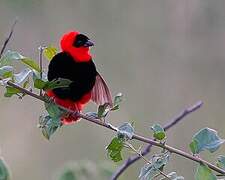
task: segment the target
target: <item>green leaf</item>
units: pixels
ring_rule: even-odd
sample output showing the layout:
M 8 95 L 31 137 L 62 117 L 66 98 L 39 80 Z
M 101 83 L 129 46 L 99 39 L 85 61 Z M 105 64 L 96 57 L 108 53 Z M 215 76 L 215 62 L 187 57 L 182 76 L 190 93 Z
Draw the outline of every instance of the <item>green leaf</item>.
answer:
M 66 111 L 62 109 L 57 105 L 53 102 L 48 102 L 50 103 L 45 103 L 45 107 L 47 111 L 48 112 L 50 117 L 55 118 L 59 118 L 66 113 L 67 113 Z
M 151 128 L 153 130 L 154 134 L 153 135 L 155 139 L 159 140 L 163 140 L 166 136 L 164 129 L 158 124 L 154 124 Z
M 12 80 L 13 74 L 13 70 L 15 69 L 11 66 L 4 66 L 0 68 L 0 77 L 4 78 L 1 80 L 0 81 L 0 85 L 5 86 L 6 86 L 8 81 Z
M 125 122 L 125 123 L 121 125 L 118 129 L 117 134 L 118 132 L 118 137 L 121 138 L 126 139 L 124 140 L 131 139 L 132 139 L 134 133 L 134 129 L 130 123 Z
M 10 174 L 8 168 L 6 164 L 2 158 L 0 158 L 0 180 L 10 180 Z
M 120 138 L 117 137 L 116 136 L 106 148 L 108 152 L 108 156 L 111 157 L 109 158 L 115 162 L 121 161 L 122 159 L 122 157 L 121 152 L 123 148 L 124 140 Z
M 6 83 L 11 80 L 17 84 L 21 85 L 23 83 L 22 87 L 26 88 L 26 87 L 29 82 L 28 77 L 29 79 L 29 76 L 32 72 L 32 70 L 28 69 L 28 68 L 21 71 L 20 73 L 14 74 L 13 73 L 11 70 L 11 68 L 9 68 L 10 71 L 4 73 L 5 79 L 1 80 L 0 83 L 0 84 L 4 86 L 8 84 Z M 12 87 L 7 87 L 6 90 L 7 90 L 5 95 L 6 97 L 10 97 L 14 94 L 16 94 L 20 92 L 20 91 Z M 2 72 L 7 68 L 11 66 L 3 66 L 1 70 L 0 71 L 2 70 Z
M 38 78 L 37 77 L 36 75 L 33 76 L 34 82 L 34 87 L 38 89 L 49 90 L 57 88 L 66 88 L 70 86 L 68 85 L 70 85 L 72 81 L 70 80 L 61 78 L 53 80 L 54 81 L 45 81 Z
M 49 90 L 57 88 L 65 88 L 69 87 L 69 86 L 72 82 L 71 80 L 62 78 L 57 78 L 59 79 L 56 79 L 52 81 L 47 81 L 43 89 L 45 90 Z
M 123 97 L 122 93 L 118 93 L 115 97 L 114 99 L 114 103 L 113 104 L 115 105 L 119 105 L 122 101 L 122 95 Z
M 122 102 L 122 95 L 123 97 L 122 93 L 119 93 L 115 96 L 113 104 L 113 108 L 110 110 L 114 111 L 112 110 L 118 110 L 121 102 Z
M 13 87 L 7 86 L 6 89 L 6 91 L 4 95 L 6 97 L 11 97 L 16 94 L 20 93 L 21 91 Z
M 36 70 L 37 72 L 41 72 L 41 70 L 38 64 L 32 59 L 28 58 L 25 58 L 21 60 L 22 62 L 30 68 Z
M 12 66 L 4 66 L 0 68 L 0 76 L 5 78 L 12 77 L 12 76 L 14 69 Z M 8 74 L 9 72 L 11 76 L 6 75 Z
M 152 180 L 152 178 L 158 174 L 158 170 L 153 167 L 152 164 L 145 164 L 141 169 L 139 176 L 139 179 L 144 180 Z
M 193 136 L 192 141 L 189 146 L 192 152 L 192 153 L 197 154 L 201 152 L 201 151 L 208 150 L 212 153 L 216 151 L 221 145 L 222 144 L 223 144 L 225 140 L 220 138 L 215 130 L 209 128 L 206 128 L 202 129 Z
M 24 64 L 30 68 L 35 70 L 39 72 L 40 72 L 40 68 L 39 66 L 33 59 L 29 58 L 26 57 L 15 51 L 12 51 L 8 50 L 3 56 L 0 61 L 0 67 L 3 66 L 7 65 L 11 65 L 12 63 L 12 62 L 16 61 L 20 61 Z
M 184 180 L 184 177 L 182 176 L 178 176 L 176 172 L 172 172 L 166 175 L 171 179 L 169 180 Z M 164 178 L 159 179 L 161 180 L 168 180 L 168 178 L 164 177 Z
M 1 80 L 0 81 L 0 85 L 3 86 L 7 86 L 8 81 L 12 80 L 10 79 L 12 78 L 6 78 Z
M 45 87 L 47 82 L 44 81 L 40 79 L 35 79 L 34 82 L 34 87 L 38 89 L 44 89 L 44 87 Z
M 55 133 L 58 128 L 62 126 L 62 124 L 60 118 L 55 118 L 57 117 L 52 118 L 51 116 L 44 116 L 46 117 L 40 116 L 39 121 L 39 127 L 41 130 L 44 137 L 49 140 L 51 136 Z
M 148 163 L 144 165 L 141 169 L 139 176 L 139 179 L 144 180 L 152 180 L 152 178 L 158 174 L 159 174 L 159 170 L 160 170 L 168 163 L 170 155 L 170 154 L 167 150 L 167 152 L 152 156 L 152 158 L 150 160 L 151 163 Z
M 195 180 L 215 180 L 217 179 L 215 175 L 213 174 L 211 170 L 208 166 L 203 164 L 199 164 L 197 168 L 197 170 L 195 174 Z
M 198 145 L 198 141 L 195 139 L 193 139 L 191 143 L 189 145 L 190 148 L 192 153 L 195 154 L 197 154 L 199 151 Z
M 8 78 L 13 79 L 13 72 L 7 72 L 5 73 L 4 73 L 2 77 L 4 78 Z
M 29 77 L 29 76 L 32 72 L 33 71 L 27 68 L 23 70 L 19 73 L 15 74 L 14 75 L 14 79 L 13 79 L 16 84 L 22 84 L 20 83 L 24 82 L 25 79 Z
M 29 79 L 27 79 L 23 84 L 23 86 L 22 87 L 26 89 L 29 84 Z
M 219 167 L 225 170 L 225 156 L 221 155 L 217 157 L 217 163 L 216 163 L 218 167 Z
M 98 117 L 101 118 L 105 117 L 108 113 L 110 110 L 110 108 L 109 103 L 105 103 L 105 104 L 99 106 L 98 109 Z
M 18 61 L 26 58 L 17 52 L 16 51 L 12 51 L 8 50 L 2 57 L 0 61 L 0 67 L 7 65 L 11 65 L 13 61 Z
M 33 71 L 33 81 L 37 80 L 35 79 L 40 79 L 46 82 L 48 81 L 47 74 L 44 72 L 42 72 L 42 78 L 40 77 L 40 73 L 38 71 L 34 70 Z
M 43 52 L 46 59 L 49 59 L 47 60 L 51 61 L 53 57 L 57 54 L 57 48 L 56 48 L 52 46 L 49 46 L 45 48 Z

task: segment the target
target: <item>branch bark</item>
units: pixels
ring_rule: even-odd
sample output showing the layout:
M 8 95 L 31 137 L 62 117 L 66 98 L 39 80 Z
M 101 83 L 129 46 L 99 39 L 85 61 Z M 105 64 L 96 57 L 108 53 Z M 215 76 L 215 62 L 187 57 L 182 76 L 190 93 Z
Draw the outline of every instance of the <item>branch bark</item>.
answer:
M 172 153 L 176 154 L 188 159 L 199 163 L 203 163 L 213 170 L 223 175 L 225 175 L 225 170 L 222 169 L 212 164 L 205 160 L 187 153 L 171 146 L 167 145 L 168 144 L 163 144 L 153 139 L 147 138 L 143 136 L 136 134 L 134 134 L 132 138 L 133 139 L 149 144 L 149 147 L 154 146 L 156 146 L 169 151 Z M 75 114 L 81 118 L 88 121 L 103 127 L 110 129 L 117 132 L 117 128 L 115 128 L 111 125 L 101 121 L 98 119 L 90 117 L 82 113 L 78 112 L 74 112 L 61 106 L 60 105 L 61 108 L 66 110 L 71 113 Z M 23 88 L 16 84 L 8 80 L 7 85 L 15 88 L 19 90 L 23 93 L 40 100 L 44 102 L 48 102 L 48 101 L 44 96 L 40 96 L 24 88 Z M 16 20 L 12 27 L 8 38 L 6 39 L 0 52 L 0 58 L 3 53 L 13 33 L 14 28 L 17 21 L 18 20 Z M 169 128 L 178 122 L 185 116 L 190 113 L 187 112 L 189 111 L 185 111 L 181 114 L 180 118 L 178 118 L 172 123 L 174 124 L 167 124 L 169 125 L 165 127 L 165 130 Z M 4 78 L 0 78 L 1 81 Z
M 225 170 L 222 169 L 198 157 L 192 155 L 188 153 L 173 147 L 166 144 L 163 144 L 153 139 L 147 138 L 143 136 L 136 134 L 134 134 L 132 138 L 133 139 L 149 144 L 153 146 L 156 146 L 169 151 L 172 153 L 179 155 L 186 158 L 187 159 L 200 163 L 204 163 L 205 164 L 210 168 L 215 171 L 221 174 L 225 175 Z M 93 123 L 112 130 L 115 131 L 117 131 L 118 130 L 111 125 L 101 121 L 98 119 L 90 117 L 82 113 L 78 112 L 74 112 L 61 106 L 60 107 L 68 111 L 69 112 L 76 114 L 76 116 Z M 10 81 L 7 82 L 8 85 L 18 89 L 22 92 L 35 98 L 45 102 L 48 102 L 48 100 L 43 97 L 33 93 L 17 85 Z
M 199 109 L 199 108 L 204 104 L 200 101 L 185 109 L 176 116 L 170 120 L 168 122 L 164 127 L 165 132 L 166 131 L 168 130 L 185 118 L 186 116 Z M 112 175 L 111 180 L 116 180 L 126 169 L 137 161 L 141 158 L 139 155 L 135 155 L 130 157 L 115 171 L 116 172 Z M 144 156 L 147 155 L 151 150 L 152 144 L 148 144 L 141 153 L 143 157 Z
M 4 51 L 8 43 L 11 38 L 14 31 L 15 26 L 18 21 L 18 18 L 16 18 L 11 28 L 10 32 L 8 36 L 4 42 L 2 48 L 0 52 L 0 58 L 1 58 Z
M 43 75 L 43 52 L 44 48 L 41 46 L 37 49 L 39 49 L 39 59 L 40 73 L 40 78 L 42 81 Z M 42 89 L 40 89 L 40 96 L 43 96 L 42 91 Z

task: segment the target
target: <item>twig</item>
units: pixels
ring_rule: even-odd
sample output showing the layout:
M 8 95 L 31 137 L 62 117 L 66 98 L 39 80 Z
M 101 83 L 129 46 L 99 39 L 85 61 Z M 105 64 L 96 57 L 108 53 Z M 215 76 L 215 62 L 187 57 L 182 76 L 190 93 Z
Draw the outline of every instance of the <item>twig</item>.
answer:
M 187 159 L 200 163 L 203 163 L 207 165 L 208 167 L 217 172 L 225 175 L 225 170 L 222 169 L 204 160 L 199 157 L 194 156 L 190 154 L 178 149 L 165 144 L 163 144 L 153 139 L 147 138 L 143 136 L 136 134 L 134 134 L 132 138 L 133 139 L 150 144 L 154 146 L 161 147 L 159 148 L 165 149 L 172 153 L 179 155 L 186 158 Z M 106 128 L 110 129 L 114 131 L 117 131 L 117 129 L 110 125 L 103 122 L 99 121 L 99 119 L 89 117 L 82 113 L 78 112 L 74 112 L 70 110 L 60 106 L 61 108 L 65 109 L 69 112 L 74 113 L 79 117 L 90 122 L 94 123 Z M 48 102 L 48 100 L 43 97 L 33 93 L 17 85 L 10 81 L 7 82 L 8 85 L 18 89 L 22 92 L 33 97 L 45 102 Z
M 147 163 L 150 164 L 151 164 L 150 160 L 149 160 L 142 155 L 142 153 L 135 149 L 130 143 L 126 142 L 126 145 L 134 152 Z M 166 178 L 170 180 L 172 179 L 170 178 L 162 171 L 158 169 L 157 169 L 159 173 L 165 177 Z
M 172 153 L 176 154 L 196 162 L 205 164 L 210 168 L 215 171 L 225 175 L 225 170 L 222 169 L 198 157 L 192 155 L 188 153 L 178 149 L 165 144 L 165 145 L 160 143 L 160 142 L 154 140 L 149 138 L 146 138 L 142 136 L 136 134 L 133 136 L 133 140 L 134 139 L 150 144 L 154 145 L 152 146 L 162 147 L 160 148 L 165 149 Z
M 132 146 L 134 145 L 129 144 L 131 143 L 125 142 L 125 146 L 126 144 L 132 151 L 133 149 L 133 153 L 134 152 L 139 156 L 147 163 L 151 164 L 151 162 L 146 158 L 142 155 L 142 153 L 137 150 Z
M 191 106 L 186 109 L 185 109 L 177 116 L 171 120 L 170 120 L 168 124 L 165 125 L 164 129 L 165 131 L 169 129 L 173 126 L 177 124 L 179 122 L 185 117 L 191 113 L 199 109 L 203 104 L 203 102 L 202 101 L 198 101 L 198 102 Z
M 40 73 L 40 79 L 44 78 L 43 77 L 43 52 L 44 48 L 41 46 L 37 49 L 39 49 L 39 59 Z M 40 96 L 43 96 L 42 91 L 42 89 L 40 89 Z
M 167 150 L 172 153 L 176 154 L 191 160 L 199 163 L 203 163 L 213 170 L 221 174 L 225 175 L 225 170 L 222 169 L 204 160 L 199 157 L 194 156 L 185 152 L 175 148 L 168 145 L 162 144 L 159 142 L 153 139 L 147 138 L 143 136 L 135 134 L 134 134 L 132 138 L 142 142 L 148 143 L 148 144 L 162 148 Z M 114 131 L 117 131 L 117 129 L 113 127 L 113 126 L 100 121 L 99 120 L 99 119 L 89 117 L 79 112 L 72 112 L 74 114 L 79 117 L 84 119 L 88 121 L 99 125 L 106 128 L 110 129 Z M 8 81 L 7 84 L 8 85 L 15 88 L 19 90 L 23 93 L 40 100 L 45 102 L 49 102 L 48 101 L 44 96 L 40 96 L 27 90 L 27 89 L 21 87 L 10 81 Z M 17 20 L 16 20 L 12 27 L 9 37 L 6 40 L 1 51 L 0 56 L 1 56 L 5 49 L 8 42 L 12 35 L 14 29 L 15 23 L 16 25 Z M 69 112 L 71 112 L 72 111 L 70 110 L 60 106 L 61 108 L 65 109 Z M 1 81 L 4 78 L 0 78 Z M 183 113 L 186 114 L 186 113 L 187 112 Z M 179 121 L 178 119 L 177 122 Z
M 44 98 L 44 96 L 40 96 L 34 93 L 33 93 L 30 91 L 24 88 L 23 88 L 16 84 L 10 81 L 8 81 L 7 84 L 8 85 L 15 88 L 19 90 L 23 93 L 31 96 L 42 101 L 47 102 L 47 99 Z M 0 80 L 2 80 L 4 79 L 0 77 Z
M 8 36 L 4 42 L 2 48 L 0 52 L 0 58 L 2 57 L 2 53 L 3 54 L 6 47 L 8 43 L 11 38 L 14 31 L 15 26 L 18 21 L 18 18 L 16 18 L 11 28 L 10 32 Z
M 183 110 L 180 114 L 168 121 L 168 122 L 164 127 L 165 132 L 182 120 L 188 115 L 197 110 L 201 107 L 203 103 L 200 101 L 193 105 Z M 127 168 L 140 159 L 140 156 L 135 155 L 130 157 L 116 170 L 116 172 L 112 175 L 111 180 L 116 180 Z M 152 146 L 150 143 L 149 145 L 147 145 L 141 153 L 143 156 L 147 155 L 150 151 Z

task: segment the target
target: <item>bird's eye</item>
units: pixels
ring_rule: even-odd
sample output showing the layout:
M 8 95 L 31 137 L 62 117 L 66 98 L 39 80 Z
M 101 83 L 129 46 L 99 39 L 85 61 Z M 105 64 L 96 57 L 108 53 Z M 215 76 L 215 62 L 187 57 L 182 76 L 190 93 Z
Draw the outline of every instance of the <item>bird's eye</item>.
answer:
M 88 37 L 82 34 L 78 34 L 75 39 L 73 45 L 74 46 L 78 48 L 79 47 L 81 47 L 85 45 L 85 43 L 90 39 Z
M 82 44 L 82 41 L 80 40 L 76 42 L 77 47 L 78 46 Z
M 74 44 L 72 44 L 76 47 L 81 47 L 83 45 L 83 41 L 81 40 L 76 40 Z

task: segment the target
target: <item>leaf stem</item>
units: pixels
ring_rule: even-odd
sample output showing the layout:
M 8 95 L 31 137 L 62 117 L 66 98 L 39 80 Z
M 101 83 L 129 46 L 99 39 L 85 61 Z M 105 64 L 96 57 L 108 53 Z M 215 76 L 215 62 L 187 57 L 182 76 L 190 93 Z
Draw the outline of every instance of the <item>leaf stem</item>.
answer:
M 124 143 L 134 152 L 144 160 L 147 164 L 151 164 L 151 162 L 146 158 L 142 155 L 142 153 L 135 149 L 132 144 L 131 144 L 127 142 Z M 172 179 L 170 178 L 162 171 L 158 169 L 157 170 L 158 172 L 166 178 L 170 180 Z
M 151 164 L 151 162 L 146 158 L 142 155 L 142 153 L 135 149 L 132 144 L 131 144 L 127 142 L 125 142 L 125 146 L 126 145 L 134 152 L 143 159 L 146 163 Z
M 8 80 L 7 85 L 15 88 L 19 90 L 23 93 L 33 97 L 40 100 L 44 102 L 48 102 L 47 99 L 44 98 L 44 96 L 40 96 L 24 88 L 23 88 L 20 86 L 10 81 L 9 82 Z M 1 78 L 0 76 L 0 80 L 3 80 L 2 76 Z
M 165 144 L 161 144 L 161 143 L 153 139 L 147 138 L 143 136 L 135 134 L 134 134 L 132 138 L 133 139 L 143 142 L 148 143 L 146 154 L 150 151 L 151 146 L 156 146 L 167 150 L 171 152 L 172 153 L 179 155 L 188 159 L 199 163 L 203 163 L 213 170 L 221 174 L 221 175 L 225 175 L 225 170 L 222 169 L 214 165 L 209 162 L 204 160 L 199 157 L 194 156 L 183 151 L 170 146 Z M 71 113 L 75 114 L 75 115 L 88 121 L 99 125 L 106 128 L 110 129 L 114 131 L 118 131 L 116 130 L 118 129 L 111 125 L 104 122 L 102 122 L 97 118 L 92 118 L 82 113 L 78 112 L 74 112 L 61 106 L 60 105 L 61 108 L 66 110 Z M 7 85 L 15 88 L 19 90 L 23 93 L 40 100 L 44 102 L 50 102 L 43 96 L 41 96 L 42 92 L 38 95 L 22 87 L 21 87 L 14 83 L 8 80 Z M 202 104 L 202 102 L 198 102 L 195 106 L 185 110 L 171 123 L 164 127 L 165 131 L 177 123 L 187 115 L 192 112 L 198 109 Z M 4 43 L 0 52 L 0 59 L 8 43 L 11 38 L 14 31 L 15 26 L 18 20 L 17 17 L 11 28 L 9 35 L 6 39 Z M 42 52 L 40 50 L 40 68 L 42 68 Z M 142 157 L 144 157 L 142 153 L 137 154 Z M 4 79 L 0 77 L 0 81 Z M 129 166 L 124 166 L 126 167 L 122 169 L 125 169 Z M 122 170 L 118 173 L 121 174 Z M 41 70 L 41 75 L 42 73 L 42 69 Z M 132 163 L 136 161 L 136 160 L 132 162 Z
M 168 122 L 164 127 L 165 132 L 166 131 L 170 129 L 170 128 L 174 126 L 182 120 L 188 115 L 197 110 L 203 105 L 202 101 L 198 101 L 198 102 L 191 106 L 186 108 L 183 110 L 177 115 L 170 120 Z M 140 159 L 140 156 L 136 155 L 129 157 L 128 159 L 124 161 L 124 163 L 117 169 L 113 175 L 112 174 L 111 180 L 115 180 L 130 166 Z M 152 144 L 148 144 L 141 153 L 144 156 L 148 154 L 151 150 Z
M 41 46 L 37 49 L 39 49 L 39 59 L 40 73 L 40 78 L 42 81 L 43 75 L 43 53 L 44 47 Z M 40 96 L 43 96 L 42 89 L 40 89 Z

